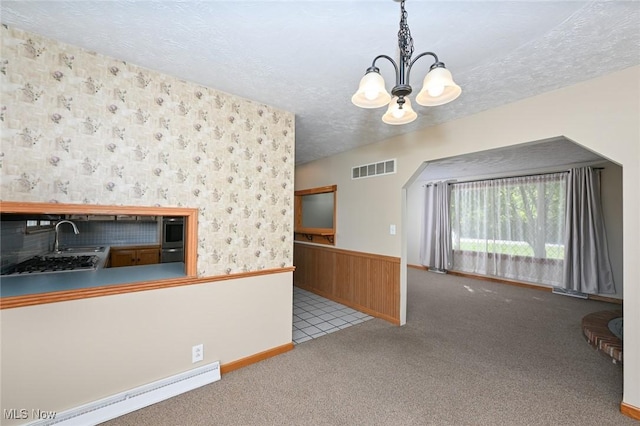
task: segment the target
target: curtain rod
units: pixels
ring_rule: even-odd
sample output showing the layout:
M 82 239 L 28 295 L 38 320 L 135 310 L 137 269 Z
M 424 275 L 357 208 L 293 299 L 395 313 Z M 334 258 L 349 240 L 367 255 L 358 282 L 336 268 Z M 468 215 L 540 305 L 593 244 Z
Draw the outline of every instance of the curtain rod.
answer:
M 498 180 L 522 177 L 532 177 L 536 176 L 556 174 L 563 173 L 569 173 L 569 170 L 559 170 L 561 171 L 549 172 L 545 172 L 529 174 L 517 175 L 509 175 L 500 177 L 488 178 L 475 179 L 465 180 L 448 180 L 446 181 L 448 185 L 452 185 L 456 184 L 477 182 Z M 599 171 L 604 169 L 604 167 L 590 167 L 594 170 Z M 424 187 L 433 186 L 433 183 L 428 183 L 422 186 Z

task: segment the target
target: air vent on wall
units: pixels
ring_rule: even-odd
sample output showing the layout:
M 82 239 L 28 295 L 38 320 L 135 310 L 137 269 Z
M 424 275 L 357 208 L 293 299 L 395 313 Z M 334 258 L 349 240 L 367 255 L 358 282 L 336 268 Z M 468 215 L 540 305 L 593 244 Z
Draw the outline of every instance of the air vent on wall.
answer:
M 374 163 L 358 166 L 352 168 L 352 179 L 357 179 L 376 176 L 395 173 L 396 171 L 396 159 L 392 159 Z

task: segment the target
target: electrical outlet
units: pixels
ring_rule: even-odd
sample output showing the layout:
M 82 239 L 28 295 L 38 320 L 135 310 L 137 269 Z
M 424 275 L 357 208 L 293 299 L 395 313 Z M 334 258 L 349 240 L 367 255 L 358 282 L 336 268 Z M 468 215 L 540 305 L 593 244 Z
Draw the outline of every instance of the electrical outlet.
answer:
M 396 226 L 395 224 L 391 224 L 389 230 L 390 235 L 396 235 Z
M 192 347 L 192 363 L 195 363 L 203 360 L 204 357 L 204 353 L 203 344 L 199 344 Z

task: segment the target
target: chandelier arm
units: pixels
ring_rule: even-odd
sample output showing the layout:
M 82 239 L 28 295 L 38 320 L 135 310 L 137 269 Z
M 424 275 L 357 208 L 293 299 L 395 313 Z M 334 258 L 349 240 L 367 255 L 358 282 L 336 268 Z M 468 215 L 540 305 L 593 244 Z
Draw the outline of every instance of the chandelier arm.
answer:
M 434 60 L 424 80 L 423 87 L 415 99 L 419 104 L 425 106 L 432 106 L 441 105 L 457 98 L 462 90 L 453 81 L 451 74 L 439 60 L 436 54 L 432 52 L 425 52 L 412 59 L 414 51 L 413 41 L 407 21 L 407 13 L 405 9 L 405 0 L 395 0 L 400 2 L 401 15 L 398 36 L 399 62 L 386 55 L 377 55 L 361 80 L 360 86 L 352 98 L 352 102 L 357 106 L 365 108 L 377 108 L 388 104 L 388 109 L 382 119 L 384 123 L 397 125 L 410 123 L 418 116 L 412 108 L 409 96 L 412 92 L 412 88 L 410 84 L 410 72 L 414 64 L 424 56 L 432 56 Z M 380 74 L 380 70 L 376 66 L 376 62 L 382 58 L 387 59 L 394 67 L 396 78 L 395 84 L 391 91 L 392 98 L 386 91 L 384 80 Z
M 440 64 L 439 60 L 436 54 L 432 52 L 423 52 L 414 58 L 409 65 L 406 71 L 406 80 L 409 85 L 410 79 L 410 72 L 413 66 L 416 62 L 418 60 L 423 57 L 428 55 L 433 57 L 435 62 L 431 65 L 431 69 L 432 68 L 437 65 Z
M 388 60 L 393 65 L 395 72 L 396 81 L 396 85 L 399 84 L 399 72 L 398 65 L 390 56 L 386 55 L 379 55 L 373 59 L 372 65 L 370 69 L 378 69 L 375 65 L 376 61 L 379 59 L 383 58 Z

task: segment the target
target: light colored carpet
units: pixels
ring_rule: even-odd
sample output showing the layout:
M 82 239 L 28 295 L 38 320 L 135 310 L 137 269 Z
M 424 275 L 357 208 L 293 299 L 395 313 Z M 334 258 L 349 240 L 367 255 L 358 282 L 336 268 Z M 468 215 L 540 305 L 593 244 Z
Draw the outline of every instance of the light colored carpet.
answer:
M 111 421 L 107 425 L 481 425 L 635 425 L 639 424 L 619 413 L 622 389 L 622 368 L 592 349 L 581 334 L 580 321 L 587 313 L 620 307 L 606 303 L 582 300 L 535 290 L 409 269 L 408 316 L 407 326 L 397 327 L 377 318 L 296 346 L 294 350 L 223 376 L 220 381 Z

